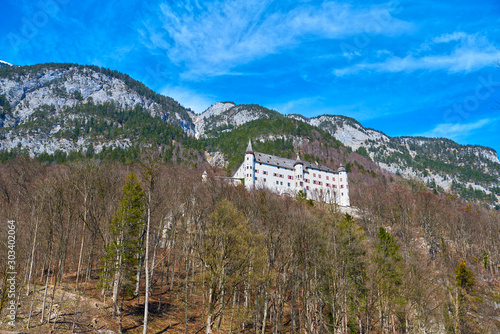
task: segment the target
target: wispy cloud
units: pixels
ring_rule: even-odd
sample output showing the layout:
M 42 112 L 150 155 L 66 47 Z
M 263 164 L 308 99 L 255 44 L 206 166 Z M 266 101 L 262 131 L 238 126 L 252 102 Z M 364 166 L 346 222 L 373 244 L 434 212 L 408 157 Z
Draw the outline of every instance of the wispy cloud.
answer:
M 267 0 L 250 0 L 246 1 L 219 1 L 207 4 L 189 1 L 187 5 L 165 3 L 160 6 L 162 15 L 160 25 L 144 21 L 144 27 L 139 29 L 144 44 L 151 49 L 164 49 L 171 61 L 185 67 L 184 77 L 192 79 L 198 76 L 212 76 L 232 74 L 235 67 L 259 58 L 301 45 L 303 39 L 319 38 L 326 39 L 342 38 L 364 32 L 368 21 L 383 15 L 385 9 L 381 7 L 365 8 L 354 8 L 350 5 L 327 1 L 320 6 L 313 6 L 306 3 L 295 5 Z M 412 29 L 412 24 L 394 18 L 389 25 L 380 26 L 376 33 L 394 36 Z
M 448 34 L 443 34 L 434 38 L 433 37 L 433 42 L 436 43 L 447 43 L 452 41 L 456 41 L 473 38 L 473 36 L 460 31 L 461 32 L 455 32 Z
M 424 133 L 416 134 L 417 136 L 421 136 L 439 138 L 447 138 L 455 140 L 459 140 L 467 137 L 478 130 L 483 128 L 489 125 L 493 125 L 499 121 L 499 119 L 493 119 L 490 118 L 486 119 L 481 119 L 475 122 L 469 123 L 463 123 L 459 124 L 453 123 L 447 123 L 439 124 L 434 128 Z
M 209 107 L 215 102 L 215 97 L 200 93 L 188 88 L 180 86 L 166 86 L 160 90 L 160 93 L 169 96 L 173 98 L 185 107 L 189 108 L 195 112 L 200 113 L 204 111 Z
M 357 73 L 361 71 L 388 72 L 413 72 L 419 70 L 427 70 L 429 71 L 442 70 L 452 73 L 467 73 L 478 70 L 485 67 L 494 66 L 496 61 L 500 58 L 500 50 L 485 38 L 459 32 L 441 35 L 434 38 L 432 43 L 424 43 L 415 51 L 410 51 L 408 55 L 404 57 L 391 56 L 380 62 L 363 62 L 346 68 L 336 69 L 332 72 L 337 76 L 342 76 Z M 433 54 L 434 44 L 450 43 L 450 48 L 442 53 Z M 428 55 L 419 55 L 423 51 L 427 51 Z

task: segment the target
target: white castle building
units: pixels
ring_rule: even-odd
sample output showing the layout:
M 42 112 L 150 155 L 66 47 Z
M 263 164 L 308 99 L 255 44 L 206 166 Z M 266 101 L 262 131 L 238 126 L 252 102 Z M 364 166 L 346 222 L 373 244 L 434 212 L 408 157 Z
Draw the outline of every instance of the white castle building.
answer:
M 245 160 L 232 177 L 233 180 L 238 179 L 244 179 L 244 184 L 247 189 L 260 188 L 267 188 L 279 194 L 287 194 L 294 197 L 300 190 L 305 194 L 307 199 L 329 203 L 335 203 L 341 206 L 350 206 L 347 172 L 345 168 L 341 165 L 339 169 L 335 171 L 327 167 L 305 161 L 288 159 L 253 151 L 250 140 L 245 155 Z

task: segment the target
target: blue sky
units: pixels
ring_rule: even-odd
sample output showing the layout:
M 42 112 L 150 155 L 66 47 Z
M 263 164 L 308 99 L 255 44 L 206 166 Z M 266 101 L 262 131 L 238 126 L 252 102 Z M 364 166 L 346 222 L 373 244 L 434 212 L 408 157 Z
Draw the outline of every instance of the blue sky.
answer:
M 266 0 L 226 1 L 159 1 L 113 0 L 106 1 L 46 0 L 26 1 L 4 1 L 0 6 L 0 59 L 14 64 L 25 65 L 48 62 L 69 62 L 97 65 L 121 71 L 143 82 L 156 91 L 173 97 L 184 105 L 200 113 L 216 101 L 233 101 L 237 103 L 254 103 L 275 109 L 285 114 L 297 113 L 310 117 L 322 114 L 340 114 L 356 118 L 365 126 L 380 130 L 391 136 L 416 135 L 450 138 L 462 144 L 477 144 L 492 147 L 500 153 L 500 109 L 500 71 L 500 8 L 499 0 L 455 1 L 424 0 L 420 1 L 270 1 Z

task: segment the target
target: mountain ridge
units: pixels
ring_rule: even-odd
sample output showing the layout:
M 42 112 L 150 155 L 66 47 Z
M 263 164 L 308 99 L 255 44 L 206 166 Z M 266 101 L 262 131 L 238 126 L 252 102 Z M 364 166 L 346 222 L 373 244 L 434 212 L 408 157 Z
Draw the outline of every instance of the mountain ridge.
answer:
M 494 149 L 477 145 L 461 145 L 449 139 L 405 136 L 391 137 L 378 130 L 364 127 L 359 121 L 347 116 L 324 114 L 309 118 L 298 114 L 283 115 L 277 111 L 254 104 L 237 104 L 233 102 L 216 102 L 202 113 L 196 114 L 173 99 L 159 94 L 125 74 L 91 65 L 49 63 L 29 66 L 0 67 L 0 152 L 25 151 L 32 156 L 43 154 L 55 154 L 58 150 L 67 154 L 73 151 L 99 153 L 107 150 L 118 149 L 126 150 L 136 146 L 166 145 L 169 150 L 174 150 L 180 138 L 196 151 L 206 151 L 210 142 L 215 155 L 221 142 L 212 140 L 248 124 L 252 124 L 245 134 L 258 133 L 250 130 L 252 126 L 265 127 L 257 139 L 263 141 L 292 140 L 296 151 L 302 144 L 301 131 L 311 132 L 288 123 L 288 135 L 266 132 L 268 128 L 286 120 L 301 122 L 327 133 L 351 150 L 375 162 L 382 168 L 390 172 L 421 180 L 438 190 L 470 192 L 481 191 L 492 202 L 498 202 L 499 198 L 494 189 L 500 186 L 500 162 Z M 219 159 L 228 160 L 233 153 L 226 149 L 226 156 L 218 155 Z M 229 135 L 223 137 L 230 141 L 234 139 Z

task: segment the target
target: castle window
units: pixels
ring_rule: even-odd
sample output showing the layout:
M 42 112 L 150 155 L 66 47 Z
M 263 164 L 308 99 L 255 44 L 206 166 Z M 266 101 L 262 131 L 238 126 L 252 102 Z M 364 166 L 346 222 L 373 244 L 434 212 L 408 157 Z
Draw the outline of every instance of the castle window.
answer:
M 303 182 L 300 182 L 300 186 L 303 186 Z
M 321 178 L 321 174 L 318 174 L 318 177 Z
M 283 174 L 280 174 L 279 176 L 280 178 L 284 178 Z
M 305 182 L 308 183 L 310 182 L 309 179 L 304 179 Z
M 342 178 L 340 178 L 340 182 L 342 182 Z
M 326 176 L 326 179 L 329 180 L 329 176 Z
M 290 183 L 288 183 L 288 187 L 290 187 Z
M 337 188 L 336 185 L 333 185 L 333 188 Z
M 258 171 L 256 168 L 255 173 L 259 173 L 259 169 Z
M 318 185 L 322 185 L 322 182 L 320 181 L 319 180 Z
M 313 173 L 313 177 L 316 177 L 316 173 Z
M 279 175 L 277 173 L 273 173 L 273 176 L 276 177 Z
M 326 183 L 326 187 L 330 187 L 330 184 L 328 183 Z
M 283 182 L 281 180 L 280 185 L 283 185 Z
M 279 185 L 279 181 L 276 181 L 276 185 Z
M 344 185 L 339 186 L 342 188 L 344 188 Z
M 309 190 L 309 186 L 306 186 L 306 189 Z
M 268 171 L 263 171 L 264 176 L 265 175 L 268 175 Z
M 265 177 L 264 180 L 265 183 L 267 181 Z

